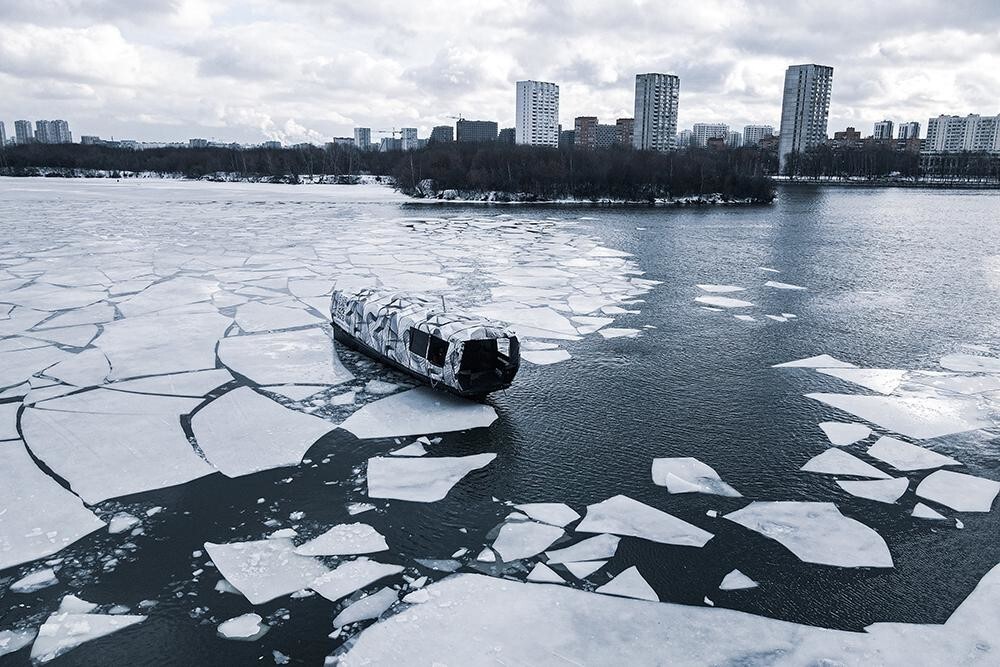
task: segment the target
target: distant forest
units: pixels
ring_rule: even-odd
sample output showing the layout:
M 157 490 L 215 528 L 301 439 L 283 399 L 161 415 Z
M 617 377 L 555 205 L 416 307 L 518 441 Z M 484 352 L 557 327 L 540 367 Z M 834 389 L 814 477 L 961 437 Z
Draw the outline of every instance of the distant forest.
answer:
M 39 144 L 9 147 L 0 153 L 0 170 L 7 175 L 32 175 L 39 169 L 98 170 L 109 172 L 150 172 L 194 178 L 208 177 L 221 172 L 240 177 L 298 181 L 300 176 L 370 174 L 393 176 L 400 190 L 416 196 L 427 193 L 421 185 L 429 179 L 435 191 L 454 190 L 464 193 L 495 192 L 531 199 L 577 198 L 587 200 L 609 199 L 642 202 L 663 198 L 720 194 L 726 198 L 770 202 L 775 190 L 768 175 L 776 170 L 775 154 L 751 148 L 731 150 L 690 149 L 667 153 L 614 148 L 591 150 L 522 146 L 488 143 L 432 143 L 426 148 L 405 152 L 365 152 L 350 146 L 300 147 L 277 149 L 163 148 L 138 151 L 97 145 L 53 145 Z

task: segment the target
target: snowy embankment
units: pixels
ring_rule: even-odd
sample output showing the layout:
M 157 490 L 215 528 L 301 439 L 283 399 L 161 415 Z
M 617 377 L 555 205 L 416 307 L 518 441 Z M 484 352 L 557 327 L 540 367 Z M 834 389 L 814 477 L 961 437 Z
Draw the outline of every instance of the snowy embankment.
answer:
M 720 193 L 664 198 L 656 198 L 648 200 L 629 200 L 603 197 L 599 198 L 577 198 L 569 197 L 550 199 L 527 193 L 514 193 L 502 191 L 489 191 L 444 189 L 440 191 L 418 189 L 417 193 L 412 195 L 416 201 L 432 203 L 445 202 L 503 204 L 539 204 L 605 206 L 690 206 L 713 205 L 748 205 L 764 203 L 750 198 L 727 198 Z
M 218 182 L 272 183 L 293 184 L 332 184 L 345 185 L 378 184 L 390 186 L 394 185 L 394 179 L 389 176 L 364 174 L 286 174 L 282 175 L 244 174 L 237 172 L 214 172 L 193 178 L 181 172 L 165 172 L 45 167 L 34 167 L 18 171 L 0 169 L 0 176 L 22 177 L 108 179 L 147 179 L 186 180 Z

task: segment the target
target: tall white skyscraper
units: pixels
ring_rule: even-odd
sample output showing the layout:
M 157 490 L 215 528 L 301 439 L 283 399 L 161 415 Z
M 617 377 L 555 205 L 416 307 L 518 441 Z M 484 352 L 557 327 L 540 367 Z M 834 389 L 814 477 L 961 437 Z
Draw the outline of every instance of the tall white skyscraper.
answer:
M 369 128 L 357 127 L 359 128 L 354 128 L 354 145 L 361 150 L 369 150 L 371 142 L 371 129 Z
M 873 138 L 876 140 L 887 140 L 892 139 L 894 123 L 890 120 L 882 120 L 874 124 L 873 131 Z
M 516 99 L 515 140 L 517 144 L 559 146 L 559 86 L 553 83 L 527 80 L 516 82 Z
M 977 114 L 971 114 L 966 117 L 942 115 L 936 118 L 929 119 L 927 134 L 924 150 L 936 152 L 967 151 L 980 152 L 1000 152 L 1000 116 L 981 116 Z
M 659 73 L 636 74 L 634 113 L 633 145 L 636 149 L 665 151 L 675 149 L 680 82 L 677 76 Z
M 920 123 L 916 121 L 911 121 L 909 122 L 901 123 L 898 128 L 898 133 L 897 138 L 901 140 L 918 139 L 920 134 Z
M 6 147 L 7 139 L 4 123 L 0 120 L 0 148 Z
M 774 130 L 773 126 L 767 125 L 746 125 L 743 131 L 743 146 L 750 146 L 757 145 L 762 138 L 774 136 Z
M 693 135 L 695 144 L 701 147 L 705 147 L 709 138 L 721 138 L 725 139 L 728 137 L 729 129 L 727 124 L 719 123 L 695 123 L 693 126 Z
M 827 126 L 833 75 L 833 67 L 811 64 L 790 66 L 786 71 L 783 95 L 779 142 L 779 170 L 784 174 L 788 154 L 794 152 L 802 152 L 827 140 Z
M 34 134 L 31 126 L 31 122 L 27 120 L 15 120 L 15 133 L 16 143 L 20 145 L 32 143 L 34 140 Z

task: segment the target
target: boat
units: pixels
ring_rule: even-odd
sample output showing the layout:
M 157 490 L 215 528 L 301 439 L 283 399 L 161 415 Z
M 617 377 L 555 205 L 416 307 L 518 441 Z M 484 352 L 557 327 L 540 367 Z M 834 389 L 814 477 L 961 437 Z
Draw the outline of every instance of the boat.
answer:
M 520 366 L 519 343 L 516 333 L 507 325 L 463 310 L 446 309 L 442 299 L 404 293 L 382 293 L 372 288 L 351 291 L 334 290 L 331 302 L 331 318 L 336 340 L 433 386 L 464 397 L 478 398 L 510 386 Z

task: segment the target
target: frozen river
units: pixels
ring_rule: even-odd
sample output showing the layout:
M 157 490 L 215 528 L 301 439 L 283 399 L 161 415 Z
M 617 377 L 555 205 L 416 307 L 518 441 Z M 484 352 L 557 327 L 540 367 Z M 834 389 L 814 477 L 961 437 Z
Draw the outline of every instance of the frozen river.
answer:
M 332 654 L 347 664 L 802 664 L 827 658 L 847 664 L 934 662 L 996 664 L 1000 631 L 1000 523 L 994 501 L 1000 486 L 1000 198 L 994 193 L 783 187 L 773 207 L 650 209 L 414 204 L 382 186 L 291 186 L 158 181 L 0 180 L 0 664 L 55 658 L 55 664 L 320 664 Z M 513 387 L 479 405 L 422 389 L 330 340 L 328 297 L 335 284 L 441 294 L 445 303 L 511 322 L 524 341 L 522 368 Z

